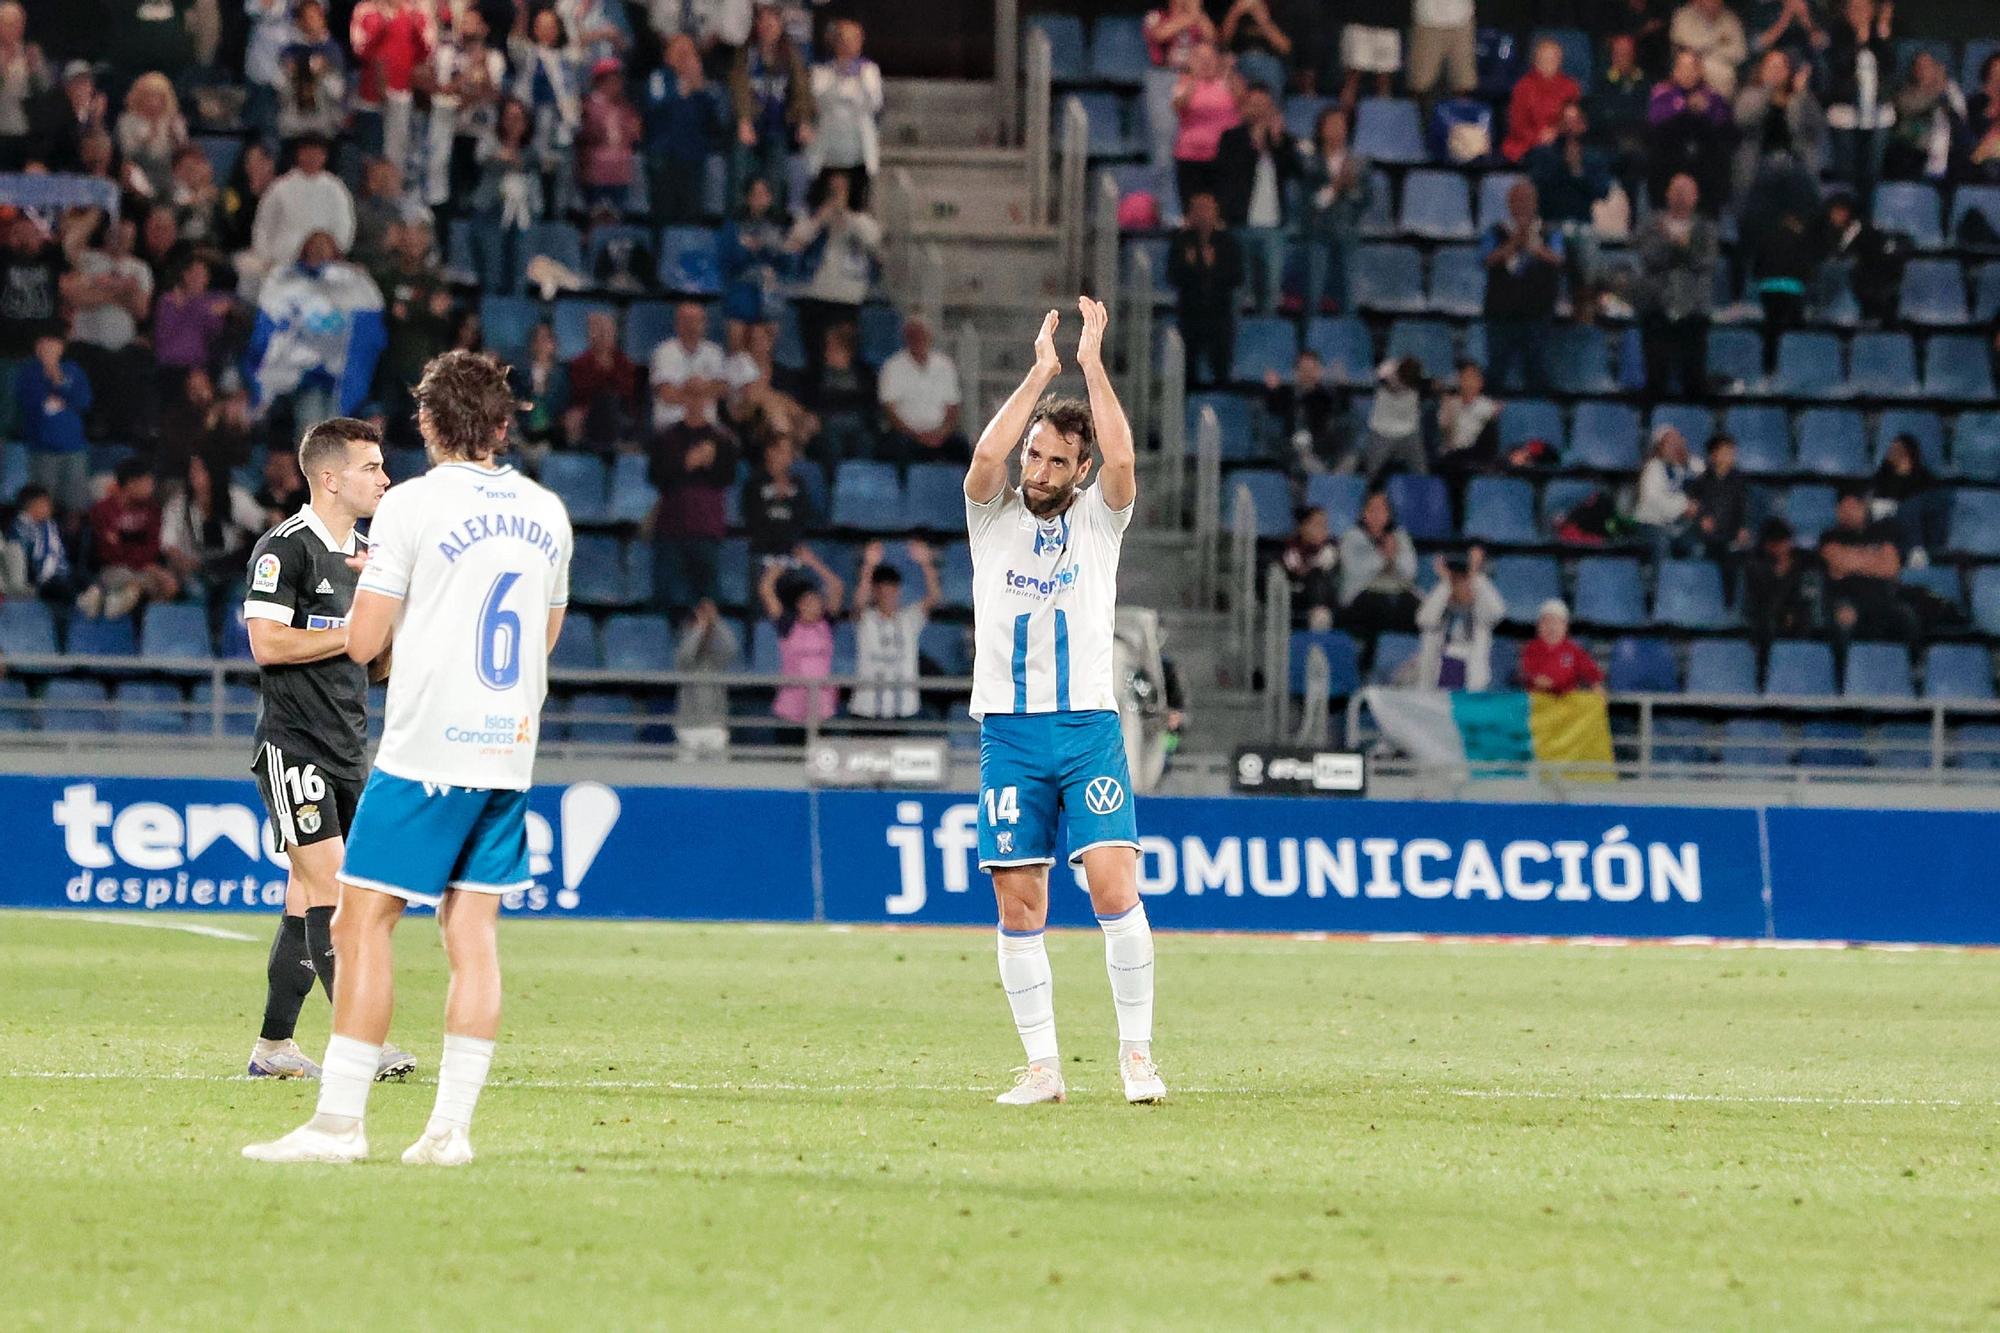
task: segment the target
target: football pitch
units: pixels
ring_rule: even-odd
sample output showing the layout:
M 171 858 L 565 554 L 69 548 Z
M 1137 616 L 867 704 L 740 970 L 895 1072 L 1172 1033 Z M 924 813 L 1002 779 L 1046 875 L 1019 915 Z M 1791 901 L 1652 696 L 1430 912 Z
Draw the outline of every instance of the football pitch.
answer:
M 456 1173 L 397 1164 L 431 1108 L 444 965 L 430 919 L 401 929 L 398 1039 L 424 1061 L 419 1081 L 374 1090 L 370 1162 L 356 1167 L 256 1167 L 236 1154 L 307 1116 L 315 1086 L 239 1079 L 261 1006 L 269 917 L 146 917 L 250 935 L 247 940 L 28 913 L 0 913 L 0 1325 L 26 1329 L 577 1328 L 1991 1327 L 2000 1322 L 2000 954 L 1374 942 L 1160 934 L 1158 1056 L 1174 1095 L 1163 1107 L 1126 1107 L 1116 1091 L 1111 1007 L 1096 935 L 1051 935 L 1070 1104 L 1014 1111 L 989 1104 L 1021 1058 L 995 974 L 991 933 L 551 922 L 503 925 L 509 1015 L 473 1134 L 479 1161 Z M 317 1057 L 329 1011 L 313 997 L 299 1039 Z

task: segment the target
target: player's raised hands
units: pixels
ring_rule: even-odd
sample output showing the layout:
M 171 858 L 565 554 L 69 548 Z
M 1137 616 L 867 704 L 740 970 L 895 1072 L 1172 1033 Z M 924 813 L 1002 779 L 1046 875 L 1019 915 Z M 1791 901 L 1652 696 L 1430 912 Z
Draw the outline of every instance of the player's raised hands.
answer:
M 1059 312 L 1051 309 L 1045 317 L 1035 341 L 1036 369 L 1052 377 L 1061 373 L 1062 366 L 1055 345 L 1055 335 L 1060 319 Z
M 1102 368 L 1102 341 L 1108 322 L 1108 312 L 1102 303 L 1086 296 L 1079 296 L 1078 305 L 1084 326 L 1078 348 L 1077 356 L 1080 367 L 1087 370 Z

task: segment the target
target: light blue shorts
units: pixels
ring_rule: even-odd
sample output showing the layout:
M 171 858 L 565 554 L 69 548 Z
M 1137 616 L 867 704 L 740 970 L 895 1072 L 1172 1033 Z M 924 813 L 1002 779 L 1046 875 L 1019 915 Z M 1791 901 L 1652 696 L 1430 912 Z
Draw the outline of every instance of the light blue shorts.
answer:
M 1139 848 L 1135 813 L 1119 715 L 1113 710 L 1034 714 L 989 714 L 982 720 L 980 753 L 979 858 L 981 868 L 1054 864 L 1059 818 L 1067 818 L 1070 864 L 1079 862 L 1084 852 L 1106 844 Z
M 498 895 L 532 887 L 525 820 L 528 807 L 527 791 L 449 787 L 375 772 L 367 779 L 346 845 L 340 880 L 417 903 L 436 904 L 447 889 Z

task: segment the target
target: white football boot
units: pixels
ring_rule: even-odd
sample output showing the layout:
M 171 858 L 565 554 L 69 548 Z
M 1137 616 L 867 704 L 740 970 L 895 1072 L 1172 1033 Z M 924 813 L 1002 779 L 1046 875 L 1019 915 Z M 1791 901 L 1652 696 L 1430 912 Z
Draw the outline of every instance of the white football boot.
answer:
M 406 1165 L 463 1166 L 475 1160 L 468 1133 L 464 1127 L 454 1126 L 441 1132 L 427 1132 L 404 1152 L 401 1160 Z
M 1126 1100 L 1133 1104 L 1157 1103 L 1166 1100 L 1167 1090 L 1156 1066 L 1147 1054 L 1134 1050 L 1121 1061 L 1121 1072 Z
M 308 1058 L 292 1039 L 273 1041 L 258 1039 L 247 1065 L 246 1072 L 250 1078 L 317 1079 L 321 1077 L 321 1068 Z
M 404 1081 L 417 1069 L 417 1061 L 413 1055 L 397 1047 L 385 1043 L 381 1049 L 375 1078 L 375 1082 Z
M 1051 1064 L 1035 1064 L 1019 1071 L 1013 1088 L 995 1098 L 997 1105 L 1023 1106 L 1047 1103 L 1061 1103 L 1066 1101 L 1066 1089 L 1059 1069 Z
M 346 1164 L 364 1160 L 368 1153 L 368 1144 L 361 1124 L 357 1122 L 345 1130 L 332 1131 L 316 1127 L 315 1122 L 310 1121 L 274 1142 L 249 1145 L 242 1149 L 242 1156 L 248 1160 L 272 1163 L 314 1163 Z

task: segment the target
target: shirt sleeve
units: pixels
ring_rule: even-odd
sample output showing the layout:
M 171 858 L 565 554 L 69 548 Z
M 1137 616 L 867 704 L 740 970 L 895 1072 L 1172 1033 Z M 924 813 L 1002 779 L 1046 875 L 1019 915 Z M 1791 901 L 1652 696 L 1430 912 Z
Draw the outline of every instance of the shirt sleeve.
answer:
M 1085 496 L 1085 503 L 1093 505 L 1111 531 L 1121 537 L 1128 527 L 1136 511 L 1136 500 L 1122 509 L 1113 509 L 1104 495 L 1101 481 L 1090 485 Z
M 401 600 L 407 595 L 418 542 L 418 515 L 408 512 L 410 482 L 385 494 L 370 525 L 369 538 L 369 560 L 358 581 L 357 592 L 371 592 Z
M 551 587 L 549 606 L 551 610 L 566 608 L 570 598 L 570 566 L 574 545 L 573 530 L 566 513 L 561 516 L 559 536 L 559 549 Z
M 255 547 L 249 566 L 248 591 L 242 608 L 245 619 L 264 619 L 288 626 L 293 624 L 303 576 L 303 552 L 297 543 L 268 533 Z
M 998 523 L 1003 520 L 1011 499 L 1016 493 L 1013 487 L 1003 481 L 1003 485 L 991 499 L 981 504 L 966 495 L 966 512 L 969 537 L 975 546 Z

